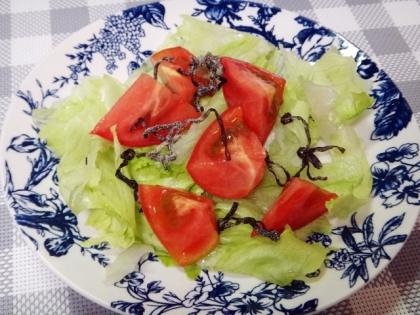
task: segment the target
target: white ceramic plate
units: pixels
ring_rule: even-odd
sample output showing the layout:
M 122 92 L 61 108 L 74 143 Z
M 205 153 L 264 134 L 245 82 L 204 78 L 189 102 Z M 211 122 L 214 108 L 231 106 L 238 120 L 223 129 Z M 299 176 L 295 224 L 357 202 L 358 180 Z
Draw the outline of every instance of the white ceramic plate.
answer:
M 4 126 L 1 145 L 2 180 L 11 214 L 30 245 L 48 266 L 60 276 L 73 288 L 91 300 L 116 311 L 139 314 L 200 314 L 251 314 L 252 310 L 262 309 L 259 314 L 306 314 L 324 309 L 344 299 L 362 287 L 382 270 L 398 252 L 411 231 L 418 214 L 420 162 L 418 156 L 420 136 L 409 106 L 391 79 L 362 52 L 342 37 L 308 19 L 280 9 L 250 2 L 233 2 L 228 5 L 219 2 L 186 0 L 143 5 L 108 17 L 90 25 L 71 36 L 38 65 L 27 78 L 14 98 Z M 59 197 L 55 171 L 57 161 L 42 141 L 38 138 L 31 119 L 32 109 L 50 106 L 56 99 L 69 95 L 72 86 L 86 74 L 98 76 L 108 73 L 124 82 L 128 74 L 155 50 L 170 29 L 181 23 L 180 14 L 187 14 L 205 20 L 263 36 L 272 42 L 294 51 L 305 60 L 314 61 L 331 45 L 338 47 L 344 55 L 353 56 L 359 64 L 358 71 L 362 77 L 374 81 L 371 95 L 377 100 L 358 125 L 357 131 L 367 144 L 367 156 L 374 179 L 374 187 L 371 201 L 347 221 L 336 224 L 333 236 L 320 236 L 319 241 L 330 242 L 340 249 L 325 260 L 326 268 L 318 276 L 283 287 L 265 283 L 251 277 L 202 272 L 200 281 L 189 281 L 177 268 L 165 268 L 152 255 L 144 257 L 137 272 L 130 274 L 118 285 L 105 286 L 102 282 L 101 273 L 108 260 L 106 246 L 86 247 L 81 244 L 84 238 L 76 218 Z M 135 35 L 127 42 L 123 42 L 118 32 L 122 30 L 125 35 Z

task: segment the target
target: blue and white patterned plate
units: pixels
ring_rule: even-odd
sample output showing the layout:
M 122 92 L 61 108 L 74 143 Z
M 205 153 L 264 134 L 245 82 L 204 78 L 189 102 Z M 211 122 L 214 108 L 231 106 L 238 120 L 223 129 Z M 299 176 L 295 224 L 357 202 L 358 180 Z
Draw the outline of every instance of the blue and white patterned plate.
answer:
M 5 191 L 10 211 L 25 238 L 43 261 L 73 288 L 90 299 L 113 310 L 135 314 L 295 314 L 306 314 L 324 309 L 342 300 L 362 287 L 385 267 L 401 248 L 416 220 L 418 213 L 420 181 L 419 133 L 409 106 L 391 79 L 362 52 L 344 38 L 304 17 L 277 8 L 255 3 L 226 0 L 181 0 L 142 5 L 107 17 L 80 30 L 55 49 L 27 78 L 14 98 L 3 129 L 1 148 L 2 187 Z M 356 130 L 366 143 L 366 151 L 374 180 L 371 201 L 348 220 L 335 221 L 332 236 L 314 235 L 309 241 L 318 241 L 341 248 L 328 257 L 321 272 L 301 281 L 294 281 L 290 286 L 282 287 L 244 276 L 203 271 L 195 281 L 189 280 L 178 268 L 166 268 L 152 255 L 143 257 L 136 270 L 114 285 L 105 285 L 102 281 L 102 271 L 109 261 L 109 249 L 106 245 L 87 247 L 81 244 L 86 238 L 84 228 L 60 198 L 57 185 L 56 168 L 58 161 L 39 138 L 31 119 L 31 113 L 35 108 L 48 107 L 59 98 L 65 97 L 84 75 L 98 76 L 108 73 L 122 81 L 150 55 L 169 31 L 181 23 L 180 14 L 188 14 L 207 21 L 262 36 L 274 44 L 280 44 L 309 61 L 316 61 L 331 44 L 337 46 L 345 56 L 353 56 L 358 62 L 358 72 L 362 77 L 373 81 L 372 96 L 376 99 L 374 104 L 356 126 Z

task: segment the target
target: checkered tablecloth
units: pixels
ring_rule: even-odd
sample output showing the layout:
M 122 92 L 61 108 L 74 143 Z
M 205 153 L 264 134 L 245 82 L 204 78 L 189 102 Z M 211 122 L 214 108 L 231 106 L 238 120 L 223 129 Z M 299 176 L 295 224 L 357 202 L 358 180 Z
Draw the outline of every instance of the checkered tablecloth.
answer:
M 420 125 L 420 0 L 266 0 L 264 3 L 287 9 L 308 17 L 336 31 L 354 43 L 371 56 L 394 80 L 412 107 L 415 118 Z M 107 15 L 142 3 L 142 1 L 112 0 L 0 0 L 0 129 L 13 94 L 34 66 L 58 44 L 84 26 Z M 0 314 L 114 314 L 75 292 L 49 270 L 25 244 L 9 213 L 3 196 L 0 195 Z M 420 226 L 418 221 L 413 232 L 401 252 L 381 274 L 363 289 L 346 300 L 322 313 L 335 315 L 354 314 L 402 315 L 420 314 Z

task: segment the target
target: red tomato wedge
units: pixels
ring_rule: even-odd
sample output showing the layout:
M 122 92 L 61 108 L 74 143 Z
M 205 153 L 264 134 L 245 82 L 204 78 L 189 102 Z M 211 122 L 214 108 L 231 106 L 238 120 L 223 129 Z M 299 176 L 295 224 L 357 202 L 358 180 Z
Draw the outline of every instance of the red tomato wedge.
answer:
M 139 185 L 138 195 L 142 209 L 153 231 L 175 261 L 181 266 L 186 266 L 194 263 L 208 254 L 219 244 L 219 239 L 214 208 L 214 202 L 210 199 L 203 196 L 199 196 L 189 192 L 160 186 L 146 185 Z
M 305 226 L 328 211 L 325 205 L 326 202 L 337 197 L 337 195 L 320 188 L 311 182 L 295 177 L 285 184 L 281 193 L 272 206 L 267 212 L 261 221 L 263 222 L 267 230 L 276 230 L 280 233 L 284 231 L 286 225 L 290 226 L 292 230 L 296 230 Z M 256 231 L 252 231 L 252 237 L 258 234 Z
M 192 105 L 186 102 L 163 85 L 159 83 L 147 74 L 141 74 L 138 78 L 120 98 L 110 110 L 98 123 L 91 132 L 91 134 L 97 135 L 111 141 L 114 139 L 110 128 L 116 124 L 116 133 L 119 141 L 122 145 L 134 147 L 143 147 L 157 144 L 161 142 L 158 138 L 152 135 L 145 139 L 143 135 L 145 128 L 139 125 L 133 130 L 131 129 L 141 117 L 148 127 L 180 121 L 182 122 L 189 118 L 196 118 L 201 115 L 196 111 Z M 160 131 L 163 136 L 168 131 Z
M 198 141 L 192 153 L 186 168 L 189 173 L 197 184 L 208 192 L 216 196 L 224 198 L 240 198 L 248 195 L 258 184 L 261 180 L 264 174 L 266 152 L 255 133 L 250 130 L 243 120 L 242 108 L 238 106 L 229 108 L 221 114 L 221 116 L 228 141 L 227 145 L 231 160 L 227 160 L 225 154 L 225 147 L 221 139 L 221 131 L 217 119 L 206 129 Z
M 194 95 L 198 88 L 192 83 L 191 77 L 181 74 L 176 70 L 180 69 L 186 72 L 189 71 L 190 57 L 196 57 L 187 50 L 179 46 L 176 47 L 164 49 L 152 55 L 150 59 L 152 64 L 155 66 L 157 62 L 161 61 L 163 57 L 172 58 L 174 62 L 162 61 L 158 67 L 158 75 L 162 82 L 166 86 L 174 93 L 178 95 L 187 102 L 192 103 Z
M 224 76 L 227 80 L 227 83 L 223 85 L 223 93 L 228 106 L 242 106 L 244 113 L 244 120 L 251 130 L 255 132 L 262 143 L 264 143 L 272 129 L 278 116 L 279 109 L 283 101 L 283 93 L 286 81 L 282 78 L 265 70 L 243 61 L 227 57 L 222 57 L 221 62 L 224 68 Z

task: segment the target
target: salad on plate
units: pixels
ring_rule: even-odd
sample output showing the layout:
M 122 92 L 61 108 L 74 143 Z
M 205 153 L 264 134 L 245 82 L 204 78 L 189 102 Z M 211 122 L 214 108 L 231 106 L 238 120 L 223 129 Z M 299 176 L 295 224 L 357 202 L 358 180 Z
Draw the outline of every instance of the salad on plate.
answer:
M 283 286 L 320 270 L 325 259 L 335 249 L 304 241 L 314 233 L 330 234 L 332 218 L 347 218 L 368 200 L 372 186 L 372 176 L 364 151 L 364 144 L 352 127 L 374 101 L 369 95 L 372 83 L 359 77 L 354 58 L 342 56 L 333 46 L 314 64 L 302 60 L 294 54 L 253 35 L 183 16 L 183 23 L 163 41 L 157 52 L 122 84 L 110 76 L 86 78 L 74 88 L 72 94 L 52 107 L 34 110 L 33 117 L 40 130 L 39 135 L 60 159 L 57 171 L 61 196 L 75 214 L 87 214 L 85 225 L 93 227 L 97 233 L 84 242 L 89 246 L 106 242 L 120 253 L 106 269 L 109 284 L 118 281 L 131 271 L 143 254 L 153 251 L 166 266 L 182 266 L 189 278 L 195 278 L 203 269 L 244 274 Z

